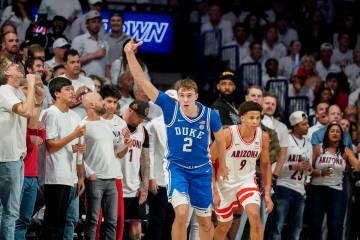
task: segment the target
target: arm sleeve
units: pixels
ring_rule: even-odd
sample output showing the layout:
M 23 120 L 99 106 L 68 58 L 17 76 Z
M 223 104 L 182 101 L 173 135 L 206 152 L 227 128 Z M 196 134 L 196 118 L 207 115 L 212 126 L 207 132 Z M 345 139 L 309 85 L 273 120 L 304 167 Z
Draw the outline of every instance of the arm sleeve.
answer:
M 55 116 L 48 112 L 43 116 L 42 121 L 45 125 L 46 129 L 46 138 L 47 140 L 51 139 L 55 139 L 58 138 L 59 135 L 58 134 L 57 121 Z
M 72 43 L 72 46 L 71 47 L 79 52 L 80 56 L 84 55 L 83 54 L 83 49 L 81 41 L 81 38 L 79 37 L 75 37 Z
M 161 107 L 162 111 L 163 111 L 165 124 L 169 124 L 173 118 L 175 106 L 176 106 L 177 102 L 163 92 L 159 91 L 159 93 L 157 98 L 154 103 Z
M 322 142 L 319 136 L 319 130 L 315 132 L 314 132 L 311 139 L 311 142 L 313 146 L 321 143 Z
M 87 165 L 85 161 L 84 162 L 85 176 L 87 178 L 94 174 L 96 173 Z
M 15 104 L 22 102 L 12 91 L 4 91 L 4 89 L 2 89 L 2 91 L 0 93 L 4 100 L 2 105 L 10 112 L 12 112 L 12 109 Z
M 219 132 L 217 131 L 221 130 L 222 126 L 220 118 L 217 112 L 213 110 L 211 110 L 210 115 L 210 130 L 214 132 Z

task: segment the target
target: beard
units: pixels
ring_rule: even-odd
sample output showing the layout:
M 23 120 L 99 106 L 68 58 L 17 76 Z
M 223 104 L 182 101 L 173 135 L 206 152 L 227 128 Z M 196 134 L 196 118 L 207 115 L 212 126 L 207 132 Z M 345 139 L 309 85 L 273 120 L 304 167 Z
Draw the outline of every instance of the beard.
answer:
M 234 100 L 234 94 L 232 93 L 220 93 L 220 96 L 224 99 L 229 102 L 233 102 Z

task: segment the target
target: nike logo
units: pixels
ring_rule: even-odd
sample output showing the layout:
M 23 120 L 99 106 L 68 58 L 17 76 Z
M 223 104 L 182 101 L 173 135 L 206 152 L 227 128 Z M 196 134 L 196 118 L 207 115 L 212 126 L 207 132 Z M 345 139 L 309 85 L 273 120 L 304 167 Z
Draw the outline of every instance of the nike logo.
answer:
M 176 121 L 180 122 L 184 122 L 186 120 L 179 119 Z

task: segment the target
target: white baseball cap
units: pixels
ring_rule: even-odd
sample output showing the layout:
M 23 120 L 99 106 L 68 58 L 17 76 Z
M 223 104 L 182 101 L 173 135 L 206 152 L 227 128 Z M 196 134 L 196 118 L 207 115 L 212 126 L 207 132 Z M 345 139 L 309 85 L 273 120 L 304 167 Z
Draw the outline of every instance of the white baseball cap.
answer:
M 56 48 L 61 48 L 66 46 L 70 47 L 70 45 L 68 41 L 64 38 L 58 38 L 54 41 L 53 46 L 54 50 Z
M 88 0 L 88 3 L 93 5 L 97 3 L 102 3 L 102 0 Z
M 289 121 L 291 126 L 294 126 L 299 123 L 307 119 L 308 119 L 308 117 L 306 113 L 302 111 L 296 111 L 292 113 L 289 117 Z
M 95 19 L 93 18 L 98 18 L 102 19 L 102 18 L 99 12 L 95 10 L 93 10 L 89 11 L 86 15 L 86 20 Z
M 330 49 L 328 50 L 333 50 L 333 47 L 331 43 L 327 42 L 323 43 L 322 43 L 320 47 L 320 50 L 325 50 Z

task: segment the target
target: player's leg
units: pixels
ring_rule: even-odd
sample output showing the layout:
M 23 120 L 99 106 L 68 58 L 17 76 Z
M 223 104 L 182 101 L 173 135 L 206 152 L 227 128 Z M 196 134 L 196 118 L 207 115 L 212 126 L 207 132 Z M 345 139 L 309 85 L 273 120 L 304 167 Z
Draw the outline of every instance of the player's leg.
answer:
M 174 209 L 175 214 L 175 218 L 172 227 L 172 239 L 177 240 L 185 240 L 187 237 L 187 226 L 189 207 L 190 202 L 189 201 L 189 197 L 188 192 L 189 184 L 187 178 L 186 179 L 187 170 L 175 164 L 170 163 L 167 169 L 169 173 L 168 194 L 168 198 L 172 205 Z
M 213 229 L 213 225 L 211 221 L 212 208 L 213 204 L 212 191 L 212 166 L 209 164 L 196 169 L 194 169 L 188 172 L 190 181 L 189 187 L 189 191 L 190 203 L 194 207 L 197 218 L 199 225 L 199 231 L 200 239 L 203 240 L 207 239 L 212 240 L 214 231 Z
M 226 239 L 227 234 L 232 226 L 233 218 L 233 214 L 234 210 L 239 210 L 239 206 L 238 202 L 236 198 L 236 193 L 239 186 L 235 186 L 231 188 L 222 186 L 223 185 L 218 185 L 219 189 L 218 189 L 220 201 L 220 204 L 217 209 L 215 209 L 216 216 L 218 221 L 217 227 L 215 228 L 214 235 L 214 239 L 217 240 L 221 240 Z
M 139 219 L 132 219 L 130 223 L 129 234 L 129 239 L 132 240 L 140 240 L 142 236 L 141 220 Z
M 211 216 L 204 216 L 204 217 L 197 215 L 197 219 L 199 224 L 199 230 L 200 240 L 212 240 L 213 238 L 214 232 L 214 228 L 211 220 Z
M 187 204 L 179 204 L 181 205 L 177 205 L 174 209 L 175 213 L 175 218 L 172 227 L 172 239 L 175 240 L 186 240 L 187 238 L 187 221 L 188 217 L 189 205 Z
M 260 213 L 260 206 L 256 204 L 252 203 L 246 205 L 245 209 L 247 213 L 250 225 L 250 239 L 253 240 L 262 240 L 263 238 L 263 227 L 261 222 Z
M 227 222 L 222 222 L 218 221 L 217 227 L 215 228 L 214 235 L 214 240 L 225 240 L 226 236 L 232 225 L 233 220 L 232 222 L 232 220 Z
M 243 180 L 242 181 L 242 186 L 241 190 L 237 194 L 238 200 L 245 210 L 249 220 L 250 228 L 250 239 L 254 240 L 263 239 L 263 234 L 264 230 L 262 224 L 260 214 L 260 210 L 261 198 L 258 186 L 257 187 L 256 181 L 254 176 L 252 176 Z

